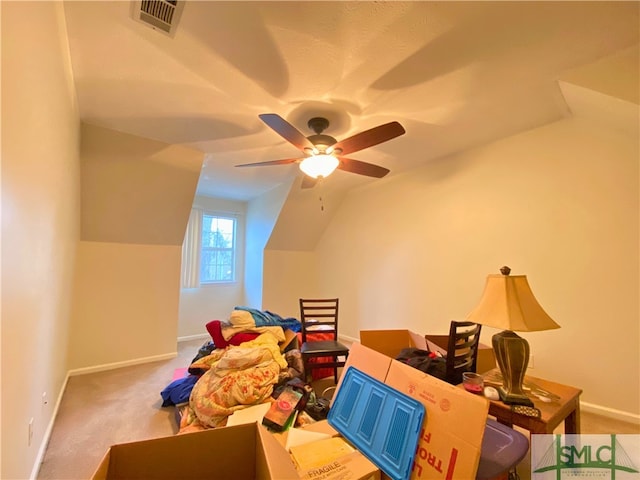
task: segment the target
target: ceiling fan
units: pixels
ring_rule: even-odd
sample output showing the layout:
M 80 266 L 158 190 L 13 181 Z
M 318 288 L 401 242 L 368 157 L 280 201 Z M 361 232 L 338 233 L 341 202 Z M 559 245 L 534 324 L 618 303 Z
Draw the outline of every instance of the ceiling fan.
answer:
M 331 174 L 336 168 L 344 171 L 377 178 L 382 178 L 391 171 L 380 166 L 342 156 L 388 141 L 405 133 L 405 129 L 397 122 L 390 122 L 359 133 L 341 141 L 323 133 L 329 126 L 329 122 L 326 118 L 320 117 L 311 118 L 308 122 L 308 126 L 315 134 L 307 137 L 292 125 L 277 114 L 269 113 L 259 115 L 260 119 L 268 126 L 303 153 L 305 157 L 268 161 L 237 165 L 237 167 L 266 166 L 300 163 L 300 168 L 306 175 L 303 180 L 302 187 L 307 188 L 313 187 L 319 178 L 324 178 Z

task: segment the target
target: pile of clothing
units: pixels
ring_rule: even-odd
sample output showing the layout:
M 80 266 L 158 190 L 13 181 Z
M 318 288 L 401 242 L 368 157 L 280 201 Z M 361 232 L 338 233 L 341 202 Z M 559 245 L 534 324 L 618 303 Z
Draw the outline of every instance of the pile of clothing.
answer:
M 212 339 L 202 346 L 188 368 L 189 376 L 172 381 L 161 393 L 164 406 L 179 405 L 188 402 L 181 410 L 180 428 L 179 433 L 218 427 L 226 424 L 227 417 L 237 410 L 269 401 L 276 387 L 296 378 L 303 378 L 304 367 L 299 350 L 281 348 L 286 341 L 285 328 L 297 333 L 301 328 L 300 321 L 292 318 L 285 319 L 268 311 L 263 312 L 245 307 L 236 307 L 227 321 L 214 320 L 205 325 Z

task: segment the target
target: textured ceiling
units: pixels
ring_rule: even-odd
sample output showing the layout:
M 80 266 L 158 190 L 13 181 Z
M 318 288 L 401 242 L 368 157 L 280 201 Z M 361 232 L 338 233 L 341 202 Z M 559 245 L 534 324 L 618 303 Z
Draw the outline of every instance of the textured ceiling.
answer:
M 638 43 L 638 2 L 225 2 L 187 1 L 173 38 L 132 20 L 131 1 L 68 1 L 65 8 L 72 63 L 81 116 L 85 122 L 157 140 L 189 146 L 206 153 L 198 193 L 246 201 L 300 175 L 296 165 L 234 169 L 236 164 L 295 157 L 300 152 L 259 121 L 259 113 L 278 113 L 308 136 L 307 119 L 323 114 L 332 122 L 326 133 L 340 139 L 396 119 L 408 132 L 403 136 L 352 155 L 356 159 L 382 165 L 396 174 L 439 157 L 563 118 L 570 113 L 558 83 L 564 74 Z M 338 171 L 324 181 L 343 190 L 378 180 Z

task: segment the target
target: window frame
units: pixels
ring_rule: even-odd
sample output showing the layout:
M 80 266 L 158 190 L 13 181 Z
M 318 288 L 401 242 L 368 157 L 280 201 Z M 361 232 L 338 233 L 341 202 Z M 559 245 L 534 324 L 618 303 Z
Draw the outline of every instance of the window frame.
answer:
M 240 284 L 243 280 L 244 256 L 244 228 L 243 213 L 239 212 L 219 210 L 215 208 L 208 208 L 198 205 L 193 205 L 189 217 L 182 246 L 181 259 L 181 289 L 191 289 L 225 287 Z M 201 282 L 201 263 L 202 243 L 203 221 L 204 215 L 231 220 L 234 226 L 232 255 L 233 269 L 233 280 L 217 280 Z
M 227 284 L 237 283 L 237 242 L 238 220 L 235 216 L 207 210 L 200 211 L 200 225 L 198 239 L 199 240 L 197 265 L 198 271 L 198 282 L 200 286 Z M 212 251 L 228 251 L 231 255 L 231 268 L 232 270 L 231 279 L 203 280 L 202 275 L 202 260 L 205 249 Z M 219 247 L 206 247 L 203 241 L 205 217 L 210 217 L 213 219 L 231 220 L 233 226 L 232 237 L 232 246 L 227 248 Z

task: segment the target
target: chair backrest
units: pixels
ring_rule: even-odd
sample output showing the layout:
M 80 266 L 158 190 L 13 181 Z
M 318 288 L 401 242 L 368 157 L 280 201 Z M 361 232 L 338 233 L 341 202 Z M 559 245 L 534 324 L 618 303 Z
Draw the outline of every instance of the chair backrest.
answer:
M 472 322 L 464 321 L 451 321 L 446 359 L 446 381 L 450 383 L 457 384 L 462 382 L 462 373 L 466 371 L 476 371 L 476 366 L 481 329 L 481 325 Z
M 338 326 L 338 314 L 339 298 L 323 299 L 305 299 L 299 298 L 301 322 L 302 326 L 301 332 L 303 343 L 307 342 L 307 334 L 315 332 L 332 335 L 333 340 L 337 340 Z

